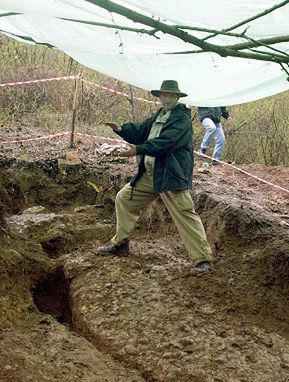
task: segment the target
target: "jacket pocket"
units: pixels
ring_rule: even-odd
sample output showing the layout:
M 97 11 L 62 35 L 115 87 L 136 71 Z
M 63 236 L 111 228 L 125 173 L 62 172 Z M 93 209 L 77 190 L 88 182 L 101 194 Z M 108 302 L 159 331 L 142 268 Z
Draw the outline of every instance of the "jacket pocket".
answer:
M 182 166 L 179 160 L 177 159 L 176 158 L 172 152 L 171 156 L 171 160 L 167 162 L 166 168 L 172 175 L 178 179 L 188 183 L 188 178 L 186 168 L 186 166 L 184 166 L 185 162 L 186 161 L 182 161 Z

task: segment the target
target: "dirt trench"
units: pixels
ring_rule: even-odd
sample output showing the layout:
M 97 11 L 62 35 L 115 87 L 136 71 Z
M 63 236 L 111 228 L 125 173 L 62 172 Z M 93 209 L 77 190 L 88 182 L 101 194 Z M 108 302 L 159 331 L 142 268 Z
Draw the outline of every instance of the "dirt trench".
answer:
M 263 209 L 256 210 L 256 202 L 242 200 L 242 208 L 225 192 L 212 192 L 210 181 L 205 175 L 195 176 L 198 186 L 194 191 L 194 201 L 203 221 L 216 258 L 215 270 L 210 274 L 195 278 L 186 276 L 188 258 L 168 215 L 160 203 L 155 203 L 142 218 L 132 239 L 132 255 L 127 258 L 105 258 L 97 256 L 95 248 L 110 237 L 114 229 L 113 200 L 117 191 L 129 176 L 125 171 L 120 177 L 117 165 L 108 171 L 101 168 L 96 172 L 82 166 L 73 166 L 62 174 L 55 161 L 12 163 L 2 162 L 0 203 L 2 207 L 1 266 L 3 273 L 0 292 L 1 322 L 2 330 L 0 334 L 1 361 L 0 380 L 7 381 L 179 381 L 206 382 L 217 381 L 284 382 L 289 380 L 289 309 L 288 305 L 289 281 L 288 229 L 279 223 L 277 213 L 273 217 Z M 280 214 L 284 213 L 282 202 L 276 208 Z

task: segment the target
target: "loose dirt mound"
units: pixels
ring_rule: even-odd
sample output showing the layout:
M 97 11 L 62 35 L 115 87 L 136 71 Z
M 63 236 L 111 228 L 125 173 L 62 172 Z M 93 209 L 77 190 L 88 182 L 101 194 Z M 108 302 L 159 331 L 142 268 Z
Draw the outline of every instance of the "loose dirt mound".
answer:
M 0 214 L 2 221 L 0 260 L 2 272 L 0 287 L 1 330 L 0 339 L 0 381 L 108 381 L 211 382 L 216 381 L 287 382 L 289 378 L 289 308 L 288 304 L 289 274 L 288 194 L 262 184 L 224 166 L 210 168 L 208 173 L 199 172 L 199 162 L 196 167 L 193 195 L 197 209 L 203 220 L 216 260 L 214 272 L 198 277 L 187 277 L 188 258 L 170 218 L 161 204 L 157 201 L 143 216 L 132 239 L 132 254 L 129 258 L 99 257 L 94 249 L 114 233 L 113 199 L 118 189 L 126 182 L 135 162 L 121 163 L 113 160 L 108 164 L 100 160 L 92 165 L 59 166 L 56 160 L 30 163 L 4 159 L 1 164 Z M 288 188 L 288 169 L 282 167 L 268 168 L 258 165 L 247 165 L 242 169 Z

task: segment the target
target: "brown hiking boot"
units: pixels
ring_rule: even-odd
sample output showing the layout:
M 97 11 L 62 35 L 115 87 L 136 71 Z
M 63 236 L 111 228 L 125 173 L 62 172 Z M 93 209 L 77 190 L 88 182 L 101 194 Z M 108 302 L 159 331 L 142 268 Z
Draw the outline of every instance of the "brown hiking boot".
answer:
M 97 248 L 97 253 L 106 256 L 112 255 L 117 256 L 128 256 L 130 251 L 129 246 L 129 239 L 126 239 L 122 244 L 118 245 L 117 245 L 110 243 L 104 245 Z

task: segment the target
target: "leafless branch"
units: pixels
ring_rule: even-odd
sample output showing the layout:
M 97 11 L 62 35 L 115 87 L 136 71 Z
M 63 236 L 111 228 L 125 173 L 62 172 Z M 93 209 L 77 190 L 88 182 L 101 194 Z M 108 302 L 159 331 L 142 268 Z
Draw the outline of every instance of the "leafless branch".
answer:
M 249 23 L 249 22 L 257 19 L 269 14 L 270 13 L 281 7 L 282 7 L 289 3 L 289 0 L 287 0 L 277 4 L 270 8 L 260 13 L 245 20 L 241 21 L 241 22 L 223 30 L 223 32 L 227 32 L 235 29 L 245 24 Z M 208 36 L 203 40 L 206 40 L 215 36 L 217 35 L 215 34 Z
M 275 44 L 285 42 L 289 42 L 289 35 L 284 35 L 286 36 L 280 36 L 276 37 L 266 38 L 258 40 L 255 40 L 249 37 L 245 36 L 242 37 L 249 39 L 247 40 L 251 40 L 247 42 L 227 46 L 231 49 L 237 50 L 241 50 L 261 46 L 267 46 L 267 47 Z
M 232 49 L 225 46 L 222 46 L 209 43 L 173 26 L 172 26 L 160 21 L 144 15 L 108 0 L 86 0 L 108 11 L 119 14 L 133 21 L 153 28 L 154 29 L 178 38 L 183 41 L 199 47 L 203 51 L 216 53 L 223 57 L 231 56 L 272 62 L 281 63 L 289 63 L 289 58 L 284 56 L 282 58 L 272 53 L 260 54 L 261 53 L 245 52 Z M 269 10 L 263 12 L 264 14 L 269 12 Z M 289 0 L 283 3 L 285 4 L 289 2 Z
M 234 33 L 230 31 L 259 18 L 264 16 L 289 3 L 289 0 L 284 1 L 254 16 L 240 22 L 228 28 L 219 31 L 212 29 L 189 26 L 170 25 L 164 22 L 137 12 L 108 0 L 85 0 L 110 12 L 118 14 L 144 26 L 153 29 L 127 27 L 122 25 L 109 24 L 83 20 L 63 18 L 68 21 L 103 27 L 129 31 L 136 33 L 141 33 L 150 35 L 157 38 L 156 33 L 159 32 L 173 36 L 185 42 L 200 48 L 199 50 L 180 52 L 172 52 L 168 54 L 188 54 L 206 52 L 212 52 L 224 57 L 237 57 L 285 64 L 289 64 L 289 55 L 286 53 L 271 46 L 281 42 L 289 42 L 289 36 L 279 36 L 259 40 L 255 40 L 245 34 L 249 27 L 245 28 L 243 32 L 239 33 Z M 205 41 L 218 34 L 245 39 L 249 41 L 237 44 L 222 46 Z M 185 31 L 185 29 L 190 30 L 213 33 L 212 35 L 201 39 Z M 48 44 L 36 42 L 33 38 L 25 36 L 13 35 L 24 40 L 43 45 L 52 46 Z M 268 52 L 253 49 L 262 46 L 268 47 Z M 15 15 L 17 13 L 8 13 L 0 15 L 0 17 Z M 243 51 L 247 49 L 252 51 Z
M 19 15 L 21 13 L 8 12 L 6 13 L 0 14 L 0 17 L 6 17 L 15 15 Z
M 136 33 L 147 34 L 155 37 L 159 39 L 159 37 L 155 36 L 155 33 L 159 31 L 156 29 L 150 29 L 150 30 L 142 28 L 141 29 L 123 26 L 121 25 L 112 24 L 102 23 L 91 21 L 76 19 L 60 18 L 60 19 L 68 21 L 74 22 L 91 25 L 109 28 L 121 30 L 134 32 Z
M 264 39 L 256 40 L 246 35 L 245 32 L 248 28 L 241 33 L 236 33 L 221 31 L 216 30 L 212 29 L 189 26 L 174 25 L 176 28 L 186 30 L 192 30 L 196 31 L 205 32 L 216 33 L 216 35 L 224 35 L 232 37 L 248 39 L 248 42 L 231 45 L 226 45 L 226 49 L 227 48 L 235 50 L 239 50 L 248 49 L 254 47 L 263 46 L 268 48 L 285 56 L 288 56 L 288 54 L 278 49 L 272 47 L 271 45 L 282 42 L 289 42 L 289 35 L 274 37 Z M 269 52 L 264 52 L 267 53 Z

